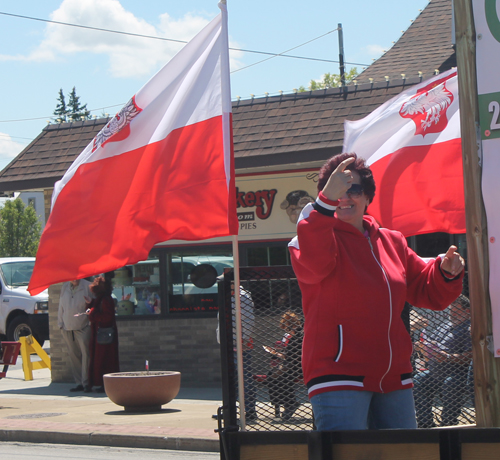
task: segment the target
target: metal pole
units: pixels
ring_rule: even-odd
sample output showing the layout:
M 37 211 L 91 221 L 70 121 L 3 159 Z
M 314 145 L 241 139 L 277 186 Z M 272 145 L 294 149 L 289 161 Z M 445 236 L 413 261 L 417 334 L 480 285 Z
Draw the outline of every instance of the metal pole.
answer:
M 241 312 L 240 285 L 239 260 L 238 240 L 237 235 L 232 235 L 232 244 L 234 268 L 234 293 L 235 311 L 236 333 L 236 345 L 237 365 L 238 387 L 238 395 L 240 410 L 241 430 L 245 432 L 246 424 L 245 410 L 244 387 L 243 358 L 243 350 Z
M 339 59 L 340 77 L 341 87 L 344 87 L 346 85 L 345 74 L 344 55 L 343 34 L 342 24 L 340 22 L 338 25 L 339 51 Z

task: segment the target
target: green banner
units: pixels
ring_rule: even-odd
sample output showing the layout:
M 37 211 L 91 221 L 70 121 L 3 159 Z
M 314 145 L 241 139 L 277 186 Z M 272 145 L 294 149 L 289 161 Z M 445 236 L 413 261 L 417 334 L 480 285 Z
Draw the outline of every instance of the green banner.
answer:
M 481 136 L 482 140 L 493 139 L 500 138 L 500 92 L 495 92 L 497 93 L 483 94 L 478 96 L 479 110 L 480 120 Z
M 500 43 L 500 22 L 496 7 L 496 0 L 485 0 L 485 15 L 487 23 L 491 33 L 496 40 Z

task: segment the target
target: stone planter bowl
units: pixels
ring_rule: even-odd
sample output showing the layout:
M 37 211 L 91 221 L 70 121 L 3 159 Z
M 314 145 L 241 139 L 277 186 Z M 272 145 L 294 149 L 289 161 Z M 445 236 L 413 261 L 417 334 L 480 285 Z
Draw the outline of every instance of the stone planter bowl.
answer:
M 125 411 L 134 411 L 138 412 L 149 411 L 160 411 L 162 405 L 166 404 L 176 397 L 180 388 L 181 373 L 174 371 L 141 371 L 139 372 L 124 372 L 105 374 L 103 378 L 105 391 L 110 400 L 116 404 L 124 407 Z

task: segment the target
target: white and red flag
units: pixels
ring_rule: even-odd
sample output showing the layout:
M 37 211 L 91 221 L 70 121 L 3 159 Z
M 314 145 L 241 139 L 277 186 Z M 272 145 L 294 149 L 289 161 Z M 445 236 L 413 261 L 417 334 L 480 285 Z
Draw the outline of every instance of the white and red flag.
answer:
M 465 214 L 457 75 L 455 68 L 412 87 L 385 103 L 362 120 L 345 122 L 344 152 L 353 152 L 367 160 L 373 173 L 377 189 L 374 201 L 368 208 L 369 214 L 376 218 L 382 226 L 400 231 L 406 236 L 435 232 L 466 233 Z
M 151 249 L 156 243 L 172 239 L 197 240 L 238 234 L 236 209 L 231 124 L 231 109 L 226 5 L 220 2 L 221 13 L 194 38 L 134 96 L 83 151 L 56 185 L 53 193 L 51 213 L 41 238 L 35 266 L 28 289 L 33 296 L 55 283 L 89 276 L 113 270 L 146 259 Z

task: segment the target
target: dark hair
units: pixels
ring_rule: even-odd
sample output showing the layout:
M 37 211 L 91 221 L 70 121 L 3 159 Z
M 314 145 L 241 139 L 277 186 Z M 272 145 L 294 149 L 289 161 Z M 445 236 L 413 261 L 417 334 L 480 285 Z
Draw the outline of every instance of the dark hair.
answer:
M 376 188 L 372 173 L 369 167 L 365 164 L 365 160 L 362 158 L 358 158 L 355 153 L 341 153 L 330 158 L 321 168 L 319 174 L 319 178 L 317 187 L 319 191 L 323 190 L 329 178 L 341 162 L 352 157 L 356 159 L 354 162 L 348 165 L 346 169 L 357 172 L 360 176 L 364 193 L 367 197 L 370 203 L 372 202 L 375 195 Z
M 102 276 L 97 276 L 94 280 L 89 287 L 92 293 L 97 297 L 105 295 L 111 295 L 112 289 L 111 283 L 109 279 L 106 279 Z
M 468 298 L 465 295 L 461 294 L 459 296 L 452 304 L 461 306 L 461 308 L 465 310 L 470 309 L 470 302 Z

